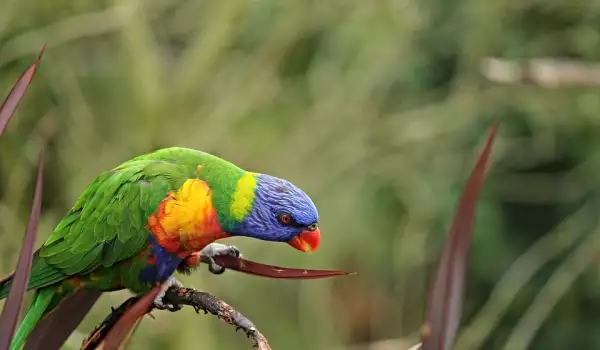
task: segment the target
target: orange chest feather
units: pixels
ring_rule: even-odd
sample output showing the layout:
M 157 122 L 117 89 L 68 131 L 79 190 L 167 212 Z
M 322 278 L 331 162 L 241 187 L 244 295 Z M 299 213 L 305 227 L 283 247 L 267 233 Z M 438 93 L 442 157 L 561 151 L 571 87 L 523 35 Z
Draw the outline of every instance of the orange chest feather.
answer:
M 180 253 L 200 250 L 209 244 L 220 238 L 227 237 L 218 222 L 216 212 L 213 206 L 210 188 L 204 181 L 197 179 L 190 179 L 185 182 L 179 190 L 169 192 L 166 198 L 162 200 L 155 212 L 148 217 L 147 227 L 159 244 L 168 251 L 174 253 Z

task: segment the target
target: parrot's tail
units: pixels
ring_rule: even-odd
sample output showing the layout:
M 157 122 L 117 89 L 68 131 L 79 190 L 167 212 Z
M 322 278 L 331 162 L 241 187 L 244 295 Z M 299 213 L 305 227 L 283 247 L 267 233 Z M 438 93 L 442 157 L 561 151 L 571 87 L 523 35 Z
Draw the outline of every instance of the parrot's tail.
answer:
M 47 264 L 45 260 L 39 256 L 39 250 L 34 253 L 27 289 L 28 291 L 34 289 L 49 286 L 65 279 L 67 276 L 61 272 L 61 270 Z M 14 273 L 1 280 L 0 281 L 0 300 L 6 298 L 11 288 L 14 276 Z
M 55 288 L 51 287 L 47 287 L 36 290 L 33 302 L 31 304 L 24 319 L 20 325 L 15 335 L 10 348 L 12 350 L 18 350 L 22 348 L 25 343 L 26 339 L 49 309 L 52 300 L 55 294 Z

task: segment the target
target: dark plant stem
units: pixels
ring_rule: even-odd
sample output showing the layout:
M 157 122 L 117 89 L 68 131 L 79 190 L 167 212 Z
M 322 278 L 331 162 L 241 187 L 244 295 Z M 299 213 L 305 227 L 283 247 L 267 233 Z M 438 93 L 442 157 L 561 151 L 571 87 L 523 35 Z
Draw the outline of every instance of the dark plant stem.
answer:
M 205 314 L 210 313 L 216 316 L 222 320 L 236 327 L 236 331 L 240 329 L 246 333 L 247 337 L 252 339 L 255 347 L 261 350 L 272 350 L 267 340 L 257 329 L 250 320 L 225 302 L 212 295 L 189 288 L 180 288 L 173 286 L 166 293 L 163 299 L 165 303 L 175 306 L 175 309 L 168 310 L 174 312 L 180 310 L 182 306 L 188 305 L 193 307 L 198 314 L 202 310 Z M 98 347 L 123 314 L 140 298 L 137 297 L 131 297 L 111 312 L 83 343 L 81 350 L 90 350 Z M 149 312 L 155 309 L 152 307 Z

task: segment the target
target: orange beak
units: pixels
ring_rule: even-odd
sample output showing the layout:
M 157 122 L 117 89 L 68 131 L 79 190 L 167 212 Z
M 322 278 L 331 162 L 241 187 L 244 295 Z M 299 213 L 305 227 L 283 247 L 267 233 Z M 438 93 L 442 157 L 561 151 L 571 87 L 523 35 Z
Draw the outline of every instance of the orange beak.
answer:
M 300 251 L 310 253 L 316 251 L 319 245 L 320 241 L 320 231 L 317 227 L 317 229 L 313 231 L 304 231 L 299 234 L 295 237 L 289 241 L 287 243 L 291 246 Z

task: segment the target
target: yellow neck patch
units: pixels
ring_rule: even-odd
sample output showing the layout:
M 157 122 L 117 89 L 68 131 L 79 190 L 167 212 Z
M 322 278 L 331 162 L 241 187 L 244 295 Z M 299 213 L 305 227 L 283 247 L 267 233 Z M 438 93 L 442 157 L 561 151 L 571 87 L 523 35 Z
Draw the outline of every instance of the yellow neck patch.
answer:
M 239 222 L 243 220 L 250 211 L 256 194 L 254 192 L 257 185 L 256 173 L 247 172 L 238 180 L 236 189 L 233 195 L 230 207 L 230 213 L 235 220 Z
M 218 222 L 216 213 L 212 203 L 212 197 L 210 188 L 204 181 L 197 179 L 188 179 L 179 190 L 170 192 L 157 209 L 148 219 L 148 225 L 153 235 L 160 245 L 171 252 L 177 251 L 198 250 L 217 239 L 226 236 Z

